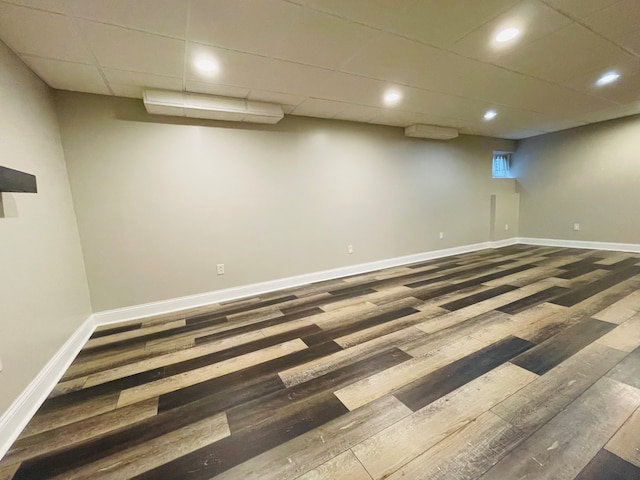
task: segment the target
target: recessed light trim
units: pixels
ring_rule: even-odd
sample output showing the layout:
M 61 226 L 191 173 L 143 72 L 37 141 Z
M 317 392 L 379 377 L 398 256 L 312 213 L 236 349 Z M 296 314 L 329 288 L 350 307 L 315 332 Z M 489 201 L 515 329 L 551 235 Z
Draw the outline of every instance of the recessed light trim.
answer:
M 207 56 L 202 55 L 195 58 L 194 65 L 197 71 L 203 74 L 208 75 L 213 75 L 219 72 L 219 64 L 213 57 Z
M 495 42 L 502 43 L 507 42 L 514 39 L 518 37 L 521 33 L 520 29 L 514 27 L 510 27 L 504 29 L 497 33 L 495 37 Z
M 389 90 L 384 94 L 383 99 L 385 105 L 390 106 L 397 104 L 402 98 L 402 94 L 399 91 L 395 90 Z
M 598 86 L 602 86 L 610 84 L 616 81 L 620 78 L 620 74 L 618 72 L 614 71 L 610 71 L 601 76 L 596 82 L 597 87 Z
M 494 110 L 489 110 L 484 114 L 483 118 L 488 121 L 493 119 L 497 116 L 497 112 Z

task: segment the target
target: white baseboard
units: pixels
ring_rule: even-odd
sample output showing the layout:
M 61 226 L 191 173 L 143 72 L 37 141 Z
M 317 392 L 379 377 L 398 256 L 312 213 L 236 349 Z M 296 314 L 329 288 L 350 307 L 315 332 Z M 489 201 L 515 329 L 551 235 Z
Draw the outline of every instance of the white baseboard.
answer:
M 93 316 L 89 316 L 64 344 L 4 414 L 0 418 L 0 458 L 1 460 L 13 443 L 56 385 L 93 332 L 95 328 Z
M 537 238 L 517 237 L 517 243 L 533 245 L 559 247 L 603 250 L 640 253 L 640 244 L 617 243 L 611 242 L 605 242 L 583 241 L 571 240 L 549 239 Z
M 94 313 L 93 317 L 97 326 L 105 325 L 178 311 L 202 306 L 266 293 L 308 284 L 372 271 L 387 268 L 491 248 L 497 248 L 517 243 L 517 239 L 513 238 L 496 242 L 486 242 L 421 253 L 322 271 L 247 285 L 155 302 Z

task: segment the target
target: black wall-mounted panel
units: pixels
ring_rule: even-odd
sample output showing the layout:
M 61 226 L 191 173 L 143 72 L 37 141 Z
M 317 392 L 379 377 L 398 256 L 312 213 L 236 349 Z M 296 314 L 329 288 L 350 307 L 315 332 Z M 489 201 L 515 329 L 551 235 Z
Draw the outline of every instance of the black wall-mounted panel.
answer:
M 33 175 L 8 168 L 0 166 L 0 192 L 37 193 L 37 188 L 36 177 Z

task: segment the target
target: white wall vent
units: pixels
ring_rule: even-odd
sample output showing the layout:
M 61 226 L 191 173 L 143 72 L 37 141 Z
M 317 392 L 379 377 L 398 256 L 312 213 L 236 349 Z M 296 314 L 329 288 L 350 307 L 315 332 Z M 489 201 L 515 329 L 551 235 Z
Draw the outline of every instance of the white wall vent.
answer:
M 458 133 L 457 129 L 449 127 L 445 127 L 422 124 L 415 124 L 405 128 L 405 136 L 411 137 L 444 140 L 452 139 L 458 137 Z
M 154 90 L 144 90 L 143 101 L 147 112 L 151 114 L 176 116 L 203 119 L 259 123 L 274 124 L 281 120 L 284 115 L 281 105 L 259 102 L 236 98 L 214 96 L 181 92 Z

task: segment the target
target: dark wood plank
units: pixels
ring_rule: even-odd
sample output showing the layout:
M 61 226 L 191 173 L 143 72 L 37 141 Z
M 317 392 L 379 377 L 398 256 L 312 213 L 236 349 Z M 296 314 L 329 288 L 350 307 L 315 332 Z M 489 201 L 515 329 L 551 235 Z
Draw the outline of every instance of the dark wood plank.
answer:
M 90 400 L 99 397 L 117 393 L 125 389 L 141 385 L 164 378 L 164 368 L 158 368 L 138 374 L 115 380 L 84 389 L 73 391 L 69 393 L 47 399 L 40 408 L 39 413 L 45 413 L 57 409 L 70 407 Z
M 106 328 L 99 330 L 94 331 L 90 338 L 92 339 L 106 336 L 127 331 L 135 330 L 141 328 L 142 324 L 140 323 L 133 324 L 122 326 L 115 326 L 110 328 Z
M 640 267 L 631 267 L 616 271 L 611 274 L 577 289 L 573 289 L 565 294 L 552 300 L 551 303 L 563 306 L 570 307 L 575 305 L 598 293 L 602 292 L 625 280 L 629 279 L 640 274 Z
M 617 326 L 617 325 L 589 318 L 586 318 L 522 354 L 512 360 L 513 363 L 534 373 L 542 375 L 592 342 Z
M 249 403 L 242 404 L 227 411 L 227 417 L 232 434 L 237 431 L 265 421 L 280 410 L 290 408 L 294 404 L 305 401 L 315 395 L 323 393 L 330 393 L 346 385 L 411 359 L 410 355 L 396 348 L 392 348 L 375 355 L 365 358 L 316 378 L 283 390 L 278 391 L 270 395 Z
M 554 286 L 515 301 L 496 309 L 502 312 L 510 314 L 517 314 L 527 309 L 552 299 L 567 292 L 567 288 L 558 286 Z
M 612 369 L 608 376 L 614 379 L 640 389 L 640 346 L 634 350 L 622 361 Z
M 316 325 L 310 325 L 282 333 L 239 345 L 181 362 L 166 366 L 165 373 L 167 377 L 219 362 L 248 353 L 253 352 L 298 338 L 301 338 L 308 345 L 315 345 L 332 340 L 321 328 Z M 196 344 L 206 343 L 210 337 L 196 338 Z M 311 339 L 308 344 L 306 339 Z
M 634 465 L 609 452 L 605 449 L 601 449 L 595 457 L 591 461 L 575 478 L 575 480 L 636 480 L 640 479 L 640 469 Z
M 516 337 L 510 336 L 448 365 L 398 390 L 394 395 L 412 410 L 416 411 L 458 388 L 481 376 L 534 346 L 531 342 Z
M 235 433 L 231 436 L 136 477 L 138 479 L 156 479 L 207 480 L 245 461 L 347 413 L 347 409 L 331 392 L 314 396 L 308 401 L 296 406 L 297 408 L 283 410 L 282 414 L 272 416 L 266 421 Z
M 474 304 L 503 294 L 517 289 L 518 288 L 510 285 L 502 285 L 474 294 L 443 304 L 439 305 L 442 308 L 452 311 L 458 310 Z
M 503 261 L 487 264 L 482 264 L 447 274 L 424 280 L 405 284 L 411 288 L 417 288 L 435 283 L 457 279 L 485 272 L 514 262 L 513 260 L 503 260 Z
M 200 383 L 166 394 L 160 396 L 159 410 L 162 411 L 178 407 L 215 394 L 219 392 L 224 392 L 241 385 L 252 378 L 257 378 L 267 375 L 329 355 L 343 349 L 333 341 L 324 343 L 266 362 L 224 376 Z

